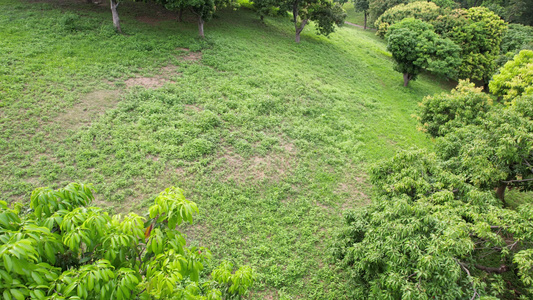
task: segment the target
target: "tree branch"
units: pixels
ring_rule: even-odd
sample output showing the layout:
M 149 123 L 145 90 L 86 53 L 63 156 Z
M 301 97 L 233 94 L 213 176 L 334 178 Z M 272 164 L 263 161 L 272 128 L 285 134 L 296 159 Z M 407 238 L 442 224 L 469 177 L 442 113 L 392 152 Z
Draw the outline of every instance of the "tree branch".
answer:
M 469 271 L 466 267 L 465 264 L 460 262 L 459 260 L 455 259 L 456 263 L 460 266 L 461 266 L 463 270 L 467 273 L 468 277 L 472 277 Z M 471 299 L 472 300 L 473 300 L 477 297 L 475 296 L 479 296 L 472 280 L 471 282 L 474 293 Z
M 533 167 L 524 157 L 523 159 L 524 161 L 529 168 L 532 173 L 533 173 Z
M 475 265 L 476 268 L 484 271 L 488 273 L 494 273 L 501 274 L 510 270 L 509 267 L 503 264 L 501 266 L 497 268 L 493 267 L 488 267 L 480 265 Z
M 533 181 L 533 178 L 529 178 L 529 179 L 518 180 L 502 181 L 500 181 L 507 184 L 512 183 L 519 183 L 524 182 Z

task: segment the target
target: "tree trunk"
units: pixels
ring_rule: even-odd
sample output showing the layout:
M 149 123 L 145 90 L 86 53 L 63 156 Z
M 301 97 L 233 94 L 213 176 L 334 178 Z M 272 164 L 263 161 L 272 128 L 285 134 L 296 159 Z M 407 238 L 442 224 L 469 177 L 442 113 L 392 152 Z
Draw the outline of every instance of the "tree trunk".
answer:
M 120 21 L 119 16 L 117 10 L 118 4 L 116 0 L 110 0 L 111 10 L 112 12 L 113 24 L 117 32 L 122 33 L 120 26 Z
M 201 16 L 198 16 L 198 20 L 199 36 L 202 38 L 206 37 L 204 35 L 204 21 Z
M 293 19 L 295 27 L 295 42 L 298 43 L 300 42 L 300 35 L 303 30 L 305 26 L 308 21 L 308 19 L 302 20 L 302 21 L 299 27 L 298 24 L 298 15 L 299 1 L 295 1 L 293 4 Z
M 404 87 L 407 87 L 409 82 L 412 78 L 412 75 L 408 73 L 404 73 L 403 75 L 404 81 Z
M 507 184 L 505 183 L 501 183 L 500 186 L 498 186 L 496 193 L 497 197 L 503 202 L 505 208 L 506 205 L 507 207 L 505 200 L 505 191 L 507 187 Z
M 368 29 L 367 28 L 367 18 L 368 14 L 365 10 L 364 13 L 364 30 Z
M 183 20 L 183 9 L 179 9 L 177 17 L 177 22 L 182 22 Z
M 296 34 L 295 39 L 296 43 L 299 43 L 300 41 L 300 35 L 303 30 L 305 26 L 308 21 L 307 19 L 305 20 L 303 20 L 300 26 L 295 25 L 296 30 Z
M 489 93 L 489 86 L 488 81 L 484 81 L 483 86 L 483 90 L 485 93 Z
M 264 20 L 264 16 L 262 13 L 260 16 L 260 21 L 263 22 Z

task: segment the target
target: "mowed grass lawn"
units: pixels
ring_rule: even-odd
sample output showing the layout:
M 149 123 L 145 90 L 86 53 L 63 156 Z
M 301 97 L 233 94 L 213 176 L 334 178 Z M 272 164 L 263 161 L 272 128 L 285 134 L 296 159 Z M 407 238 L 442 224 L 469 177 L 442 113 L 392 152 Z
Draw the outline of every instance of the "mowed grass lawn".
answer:
M 395 72 L 384 42 L 369 32 L 350 27 L 341 28 L 329 38 L 317 36 L 311 26 L 306 27 L 300 44 L 294 44 L 293 27 L 288 18 L 268 18 L 262 24 L 250 10 L 224 11 L 205 25 L 207 39 L 198 40 L 195 22 L 176 23 L 171 13 L 139 3 L 125 2 L 119 7 L 124 35 L 114 34 L 107 2 L 98 5 L 77 1 L 55 2 L 0 0 L 0 198 L 9 201 L 27 201 L 32 190 L 40 186 L 60 187 L 71 181 L 93 183 L 97 190 L 97 204 L 114 213 L 145 212 L 156 195 L 168 186 L 180 186 L 201 210 L 193 225 L 181 226 L 191 244 L 210 247 L 215 263 L 225 260 L 253 266 L 257 273 L 257 281 L 251 293 L 253 299 L 340 299 L 349 297 L 349 288 L 331 262 L 329 252 L 336 230 L 342 223 L 342 211 L 370 203 L 371 190 L 365 171 L 370 163 L 391 156 L 399 149 L 414 147 L 431 147 L 431 142 L 416 127 L 415 113 L 417 104 L 424 96 L 444 91 L 450 87 L 424 76 L 403 89 L 401 74 Z

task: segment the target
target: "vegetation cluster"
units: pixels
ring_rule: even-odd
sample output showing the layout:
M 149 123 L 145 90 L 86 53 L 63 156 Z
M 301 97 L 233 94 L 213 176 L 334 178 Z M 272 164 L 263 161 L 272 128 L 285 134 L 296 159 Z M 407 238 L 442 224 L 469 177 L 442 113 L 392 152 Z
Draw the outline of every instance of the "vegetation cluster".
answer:
M 533 218 L 532 206 L 528 203 L 514 207 L 505 200 L 506 189 L 516 189 L 523 192 L 532 190 L 533 170 L 530 162 L 533 157 L 533 124 L 531 112 L 533 93 L 523 87 L 505 93 L 506 103 L 497 101 L 467 81 L 461 81 L 452 92 L 426 97 L 420 104 L 421 129 L 435 139 L 435 152 L 416 150 L 401 152 L 392 158 L 371 168 L 371 177 L 376 193 L 376 201 L 370 206 L 351 212 L 345 216 L 346 227 L 338 238 L 334 254 L 342 265 L 348 270 L 356 288 L 354 298 L 427 298 L 438 297 L 447 299 L 470 298 L 513 298 L 528 299 L 533 296 Z M 501 85 L 510 86 L 512 82 L 522 82 L 524 74 L 510 75 L 533 51 L 524 50 L 501 69 L 501 76 L 491 83 L 491 93 L 502 95 Z

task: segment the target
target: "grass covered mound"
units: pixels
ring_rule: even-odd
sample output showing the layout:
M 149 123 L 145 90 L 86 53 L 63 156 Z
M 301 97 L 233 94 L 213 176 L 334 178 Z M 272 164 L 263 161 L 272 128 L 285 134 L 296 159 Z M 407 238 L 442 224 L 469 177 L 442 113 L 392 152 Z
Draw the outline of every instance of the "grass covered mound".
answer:
M 162 189 L 172 185 L 182 187 L 202 211 L 195 224 L 183 227 L 191 244 L 210 247 L 216 264 L 224 259 L 253 266 L 259 275 L 252 294 L 254 298 L 343 298 L 347 288 L 328 262 L 333 233 L 340 224 L 342 210 L 363 205 L 370 200 L 365 164 L 393 154 L 398 148 L 429 147 L 428 139 L 416 129 L 416 120 L 411 117 L 418 102 L 426 95 L 444 91 L 447 87 L 423 75 L 407 89 L 402 87 L 401 76 L 392 70 L 393 64 L 383 42 L 372 33 L 349 27 L 341 28 L 329 38 L 317 36 L 312 26 L 305 28 L 300 45 L 293 42 L 293 27 L 288 18 L 268 18 L 262 24 L 252 12 L 244 10 L 221 12 L 218 17 L 205 25 L 206 40 L 197 39 L 197 28 L 191 16 L 185 16 L 186 23 L 178 23 L 169 12 L 141 3 L 125 3 L 119 8 L 124 35 L 114 34 L 108 4 L 94 5 L 83 2 L 43 1 L 31 2 L 0 0 L 0 152 L 0 193 L 5 201 L 27 201 L 30 191 L 39 186 L 61 187 L 72 181 L 93 183 L 98 192 L 97 204 L 115 212 L 138 211 L 148 206 Z

